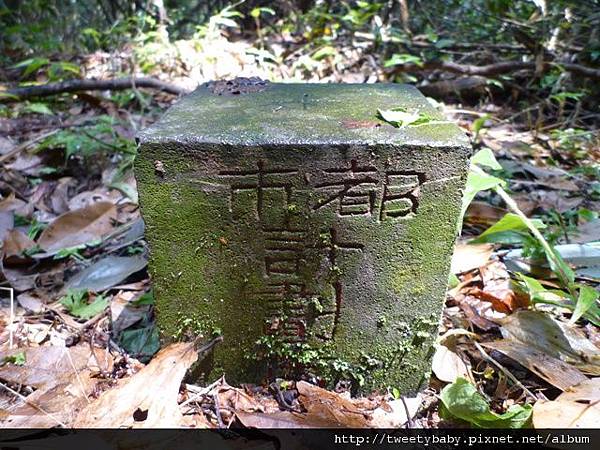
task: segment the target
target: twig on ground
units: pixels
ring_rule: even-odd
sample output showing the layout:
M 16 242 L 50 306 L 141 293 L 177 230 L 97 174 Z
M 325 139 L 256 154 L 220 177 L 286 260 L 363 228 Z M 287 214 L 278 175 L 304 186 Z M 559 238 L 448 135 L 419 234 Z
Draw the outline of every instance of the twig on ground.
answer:
M 0 164 L 7 160 L 18 155 L 22 151 L 26 149 L 30 146 L 52 135 L 57 133 L 61 129 L 54 129 L 54 130 L 41 134 L 32 139 L 17 146 L 5 154 L 0 157 Z
M 97 90 L 120 90 L 140 88 L 150 88 L 166 92 L 175 95 L 185 95 L 188 91 L 176 85 L 153 78 L 149 77 L 127 77 L 107 80 L 83 79 L 70 80 L 57 83 L 51 83 L 43 85 L 11 88 L 0 92 L 5 96 L 0 96 L 0 102 L 12 102 L 37 97 L 49 96 L 64 93 L 70 93 L 82 91 Z
M 482 355 L 484 359 L 491 363 L 499 369 L 516 385 L 523 390 L 524 393 L 530 397 L 535 401 L 539 399 L 527 388 L 507 369 L 488 354 L 481 346 L 481 345 L 474 341 L 472 341 L 475 346 Z
M 81 392 L 89 405 L 90 401 L 87 394 L 79 373 L 73 362 L 70 352 L 67 348 L 64 348 L 64 352 L 67 356 L 70 364 L 72 368 L 75 373 Z
M 534 61 L 503 61 L 485 65 L 479 66 L 467 64 L 461 64 L 450 61 L 434 60 L 436 61 L 426 61 L 420 64 L 411 63 L 395 65 L 389 69 L 388 74 L 391 75 L 403 72 L 417 72 L 439 70 L 465 75 L 489 77 L 508 73 L 512 73 L 522 70 L 532 71 L 538 69 L 538 63 Z M 578 64 L 566 63 L 558 63 L 547 61 L 543 63 L 544 71 L 556 67 L 592 79 L 600 79 L 600 69 L 596 69 Z
M 60 426 L 67 429 L 67 425 L 62 422 L 54 416 L 46 411 L 42 408 L 34 403 L 30 401 L 23 395 L 0 382 L 0 387 L 11 393 L 30 406 L 39 411 L 53 420 Z
M 214 395 L 213 393 L 213 397 L 215 408 L 215 412 L 219 428 L 225 428 L 225 426 L 222 420 L 218 395 L 216 392 Z
M 218 380 L 194 393 L 195 394 L 179 405 L 182 407 L 186 406 L 190 403 L 194 402 L 200 398 L 207 395 L 218 385 L 223 383 L 224 379 L 222 376 Z M 193 385 L 186 385 L 186 389 L 190 390 Z

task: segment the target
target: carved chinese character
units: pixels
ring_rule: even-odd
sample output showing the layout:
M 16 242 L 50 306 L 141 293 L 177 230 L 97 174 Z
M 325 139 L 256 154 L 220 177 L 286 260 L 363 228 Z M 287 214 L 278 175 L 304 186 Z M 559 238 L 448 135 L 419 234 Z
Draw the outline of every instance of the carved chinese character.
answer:
M 356 160 L 352 160 L 349 168 L 339 168 L 327 169 L 323 171 L 324 177 L 324 181 L 317 183 L 315 187 L 327 194 L 313 206 L 313 210 L 317 210 L 336 201 L 339 215 L 343 216 L 366 215 L 372 214 L 376 206 L 378 178 L 377 170 L 373 167 L 369 166 L 359 166 Z
M 419 187 L 425 181 L 423 173 L 412 171 L 393 171 L 383 172 L 372 166 L 360 166 L 356 160 L 351 160 L 350 167 L 326 169 L 322 171 L 322 179 L 313 186 L 325 194 L 313 205 L 313 210 L 318 210 L 328 205 L 335 204 L 339 216 L 373 216 L 381 219 L 406 217 L 411 213 L 416 213 L 418 205 Z
M 267 303 L 267 311 L 266 330 L 267 334 L 280 334 L 288 342 L 294 342 L 304 340 L 306 336 L 306 320 L 310 299 L 314 297 L 314 294 L 308 291 L 305 284 L 285 281 L 279 282 L 270 282 L 264 290 L 256 291 L 253 295 L 262 301 Z
M 266 168 L 264 161 L 258 160 L 256 169 L 242 170 L 222 171 L 218 174 L 228 180 L 230 184 L 230 208 L 233 211 L 237 203 L 244 194 L 248 194 L 252 195 L 257 218 L 262 221 L 265 208 L 269 205 L 275 202 L 281 204 L 281 208 L 284 209 L 289 205 L 293 189 L 293 178 L 299 172 L 295 169 L 273 168 Z
M 380 219 L 384 221 L 387 217 L 394 218 L 404 217 L 412 213 L 417 213 L 419 190 L 420 186 L 424 181 L 424 174 L 417 172 L 413 172 L 406 171 L 402 172 L 387 172 L 381 205 L 380 215 Z
M 265 271 L 268 277 L 275 274 L 290 275 L 294 276 L 299 274 L 300 265 L 305 247 L 306 231 L 290 228 L 289 226 L 282 228 L 264 228 L 265 248 Z

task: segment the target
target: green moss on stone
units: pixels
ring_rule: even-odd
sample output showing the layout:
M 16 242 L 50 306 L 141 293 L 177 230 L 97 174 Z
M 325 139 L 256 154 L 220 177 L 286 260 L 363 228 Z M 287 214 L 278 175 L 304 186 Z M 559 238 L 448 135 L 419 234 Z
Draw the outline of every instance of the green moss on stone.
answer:
M 209 338 L 218 330 L 225 338 L 199 370 L 206 380 L 225 373 L 230 382 L 257 382 L 268 376 L 314 374 L 332 383 L 346 378 L 365 391 L 395 387 L 405 394 L 415 392 L 427 380 L 432 347 L 441 313 L 469 151 L 455 126 L 446 124 L 399 130 L 387 125 L 370 126 L 377 109 L 407 105 L 428 112 L 432 109 L 414 90 L 393 87 L 272 86 L 263 92 L 233 98 L 217 97 L 202 90 L 177 105 L 156 128 L 144 133 L 136 168 L 143 216 L 151 249 L 150 269 L 156 293 L 158 323 L 166 339 L 187 339 L 199 334 Z M 426 177 L 419 189 L 417 210 L 401 218 L 383 218 L 375 213 L 353 216 L 340 215 L 335 201 L 323 208 L 313 206 L 324 196 L 313 180 L 323 176 L 323 169 L 345 170 L 353 164 L 376 166 L 380 177 L 391 171 L 419 171 Z M 267 237 L 268 229 L 303 230 L 302 255 L 292 276 L 266 272 Z M 292 311 L 286 306 L 275 316 L 268 295 L 262 294 L 285 278 L 305 287 L 299 298 L 281 296 L 282 304 L 301 302 L 305 327 L 301 341 L 291 343 L 280 324 L 289 322 Z M 259 162 L 269 169 L 297 170 L 293 188 L 261 192 L 262 209 L 258 212 L 258 194 L 251 189 Z M 241 170 L 240 191 L 234 191 L 226 174 Z M 293 99 L 307 91 L 314 102 L 305 109 Z M 155 161 L 161 161 L 165 173 L 155 172 Z M 276 185 L 286 176 L 277 174 L 270 182 Z M 338 244 L 332 243 L 332 229 L 337 233 Z M 290 249 L 280 248 L 280 254 L 290 254 Z M 325 336 L 335 330 L 332 340 Z

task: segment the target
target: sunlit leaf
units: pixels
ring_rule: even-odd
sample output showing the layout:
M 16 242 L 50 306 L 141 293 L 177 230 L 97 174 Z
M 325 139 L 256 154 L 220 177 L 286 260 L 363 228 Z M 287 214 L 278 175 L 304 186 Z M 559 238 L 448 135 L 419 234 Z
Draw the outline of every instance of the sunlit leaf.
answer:
M 486 230 L 478 237 L 470 242 L 475 243 L 496 243 L 515 244 L 522 243 L 527 237 L 529 239 L 528 226 L 521 217 L 513 213 L 507 213 L 503 218 Z M 539 230 L 547 226 L 539 219 L 530 219 Z
M 463 194 L 463 200 L 462 207 L 459 219 L 459 227 L 462 222 L 465 213 L 468 207 L 475 197 L 479 192 L 495 188 L 497 186 L 501 186 L 505 184 L 505 181 L 501 179 L 485 173 L 477 173 L 471 170 L 468 174 L 465 190 Z
M 491 411 L 487 402 L 484 398 L 470 382 L 463 378 L 458 378 L 455 382 L 445 387 L 442 391 L 440 397 L 443 406 L 440 410 L 440 415 L 445 418 L 453 418 L 462 420 L 467 422 L 478 428 L 522 428 L 527 425 L 530 420 L 532 411 L 531 405 L 512 405 L 504 414 L 498 414 Z
M 92 303 L 88 303 L 89 294 L 87 290 L 84 289 L 80 290 L 69 290 L 65 296 L 60 301 L 60 302 L 70 314 L 81 319 L 89 319 L 101 313 L 108 305 L 109 301 L 105 298 L 101 296 L 96 297 Z
M 501 170 L 502 166 L 498 162 L 495 157 L 495 156 L 490 148 L 485 147 L 480 150 L 471 157 L 471 163 L 480 166 L 484 166 L 490 168 L 494 170 Z M 479 128 L 475 131 L 478 132 Z M 479 120 L 484 118 L 480 118 Z
M 597 300 L 600 295 L 600 293 L 590 286 L 583 285 L 580 287 L 579 294 L 576 304 L 575 309 L 571 318 L 570 323 L 573 324 L 583 316 L 587 312 L 593 307 Z
M 48 115 L 54 115 L 54 112 L 44 103 L 30 103 L 26 105 L 25 105 L 23 109 L 24 112 L 34 113 Z

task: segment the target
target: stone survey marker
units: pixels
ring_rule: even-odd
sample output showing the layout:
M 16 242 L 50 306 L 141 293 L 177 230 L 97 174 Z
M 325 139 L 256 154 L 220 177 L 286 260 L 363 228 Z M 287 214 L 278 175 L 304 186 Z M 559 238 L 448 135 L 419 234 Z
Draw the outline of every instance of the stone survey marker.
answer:
M 158 123 L 140 135 L 140 152 L 136 166 L 142 211 L 151 253 L 150 265 L 156 295 L 158 321 L 165 336 L 181 337 L 222 333 L 224 339 L 203 369 L 210 380 L 224 372 L 230 382 L 251 382 L 295 368 L 319 375 L 364 378 L 365 389 L 397 387 L 406 392 L 414 391 L 427 379 L 434 340 L 443 304 L 470 148 L 466 139 L 456 126 L 443 120 L 414 87 L 396 85 L 349 85 L 273 84 L 241 79 L 205 85 L 173 106 Z M 400 107 L 440 119 L 427 124 L 397 128 L 379 119 L 376 112 Z

